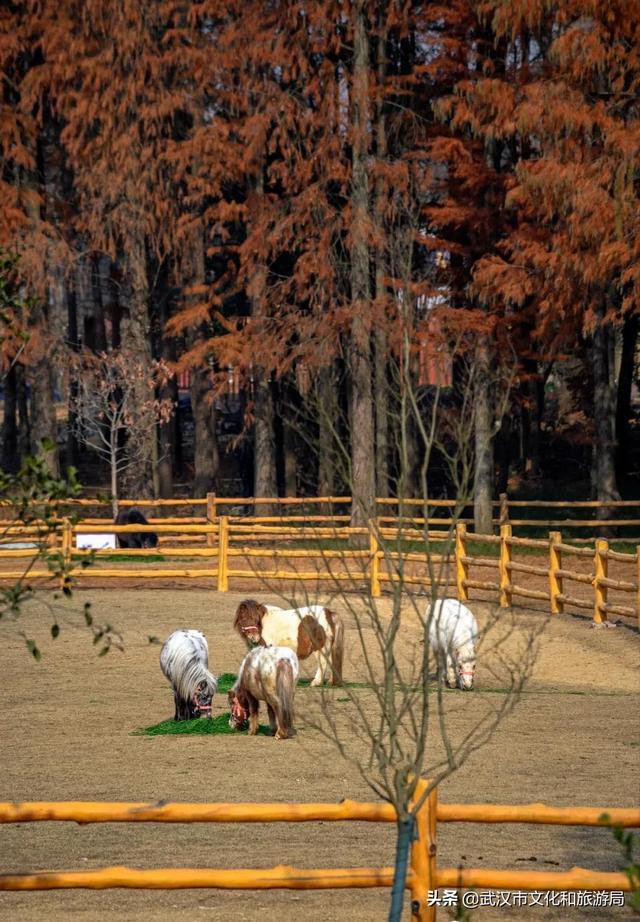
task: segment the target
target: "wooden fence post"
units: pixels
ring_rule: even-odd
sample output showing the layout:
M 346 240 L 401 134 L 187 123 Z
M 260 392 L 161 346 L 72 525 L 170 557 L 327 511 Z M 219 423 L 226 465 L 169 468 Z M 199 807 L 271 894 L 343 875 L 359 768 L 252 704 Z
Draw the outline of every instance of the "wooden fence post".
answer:
M 411 866 L 414 876 L 414 881 L 411 892 L 411 922 L 436 922 L 436 905 L 428 906 L 428 893 L 436 889 L 437 842 L 436 837 L 437 811 L 437 789 L 434 787 L 416 814 L 415 825 L 415 835 L 411 850 Z M 417 784 L 413 799 L 414 802 L 421 797 L 429 784 L 428 780 L 420 779 Z
M 563 601 L 560 597 L 563 592 L 563 582 L 562 577 L 558 575 L 558 571 L 562 569 L 562 554 L 561 550 L 558 546 L 562 541 L 562 537 L 561 532 L 555 531 L 549 533 L 549 576 L 550 608 L 552 614 L 559 614 L 564 612 L 564 605 Z
M 370 519 L 368 523 L 369 533 L 370 569 L 370 590 L 372 598 L 377 598 L 381 596 L 381 590 L 379 574 L 379 565 L 380 563 L 378 554 L 379 550 L 379 545 L 377 535 L 377 519 Z
M 463 559 L 466 555 L 466 523 L 456 523 L 455 540 L 455 549 L 456 575 L 458 600 L 464 602 L 468 601 L 468 591 L 465 582 L 468 578 L 468 566 Z
M 63 521 L 62 540 L 62 556 L 63 572 L 60 578 L 60 585 L 63 589 L 68 585 L 69 579 L 68 572 L 72 564 L 73 528 L 69 519 L 65 517 Z
M 206 496 L 207 503 L 206 512 L 207 524 L 210 525 L 216 524 L 217 516 L 216 494 L 212 492 L 208 492 Z M 210 532 L 207 535 L 207 545 L 210 547 L 214 546 L 215 542 L 215 537 L 214 533 Z
M 637 570 L 636 574 L 637 584 L 637 607 L 638 629 L 640 632 L 640 546 L 636 550 L 637 564 Z
M 224 592 L 228 591 L 228 555 L 229 533 L 229 525 L 227 516 L 220 516 L 219 521 L 218 548 L 218 580 L 217 587 L 218 591 Z
M 508 497 L 507 493 L 501 493 L 499 496 L 499 524 L 501 527 L 509 523 L 509 518 Z
M 501 608 L 507 608 L 511 606 L 511 575 L 510 566 L 512 553 L 512 549 L 508 539 L 512 537 L 512 528 L 510 524 L 505 523 L 500 525 L 500 546 L 499 569 L 499 580 L 500 590 L 499 603 Z
M 607 599 L 607 586 L 602 584 L 602 580 L 607 578 L 608 570 L 608 551 L 609 547 L 607 539 L 597 539 L 595 545 L 595 577 L 593 582 L 595 599 L 594 600 L 594 622 L 599 624 L 607 621 L 606 605 Z

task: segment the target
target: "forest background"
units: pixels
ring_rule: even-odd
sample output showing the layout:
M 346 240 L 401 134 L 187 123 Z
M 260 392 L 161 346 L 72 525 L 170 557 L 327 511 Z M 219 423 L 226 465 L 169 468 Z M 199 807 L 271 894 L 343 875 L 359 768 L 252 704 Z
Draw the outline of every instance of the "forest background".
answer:
M 0 13 L 0 304 L 3 403 L 1 466 L 10 472 L 41 446 L 52 474 L 73 463 L 85 482 L 104 482 L 107 473 L 82 425 L 87 380 L 102 382 L 117 364 L 123 378 L 108 392 L 129 400 L 118 445 L 133 446 L 118 489 L 130 496 L 171 496 L 185 481 L 193 495 L 333 495 L 358 490 L 364 512 L 375 497 L 395 494 L 418 494 L 427 444 L 414 413 L 404 414 L 407 381 L 414 408 L 437 427 L 437 439 L 428 438 L 427 484 L 431 497 L 451 495 L 456 481 L 447 465 L 463 432 L 469 443 L 477 531 L 491 530 L 491 497 L 503 491 L 607 501 L 640 495 L 640 416 L 637 349 L 640 273 L 640 0 L 453 0 L 449 2 L 155 2 L 133 0 L 30 0 L 4 4 Z M 94 448 L 105 423 L 95 417 Z

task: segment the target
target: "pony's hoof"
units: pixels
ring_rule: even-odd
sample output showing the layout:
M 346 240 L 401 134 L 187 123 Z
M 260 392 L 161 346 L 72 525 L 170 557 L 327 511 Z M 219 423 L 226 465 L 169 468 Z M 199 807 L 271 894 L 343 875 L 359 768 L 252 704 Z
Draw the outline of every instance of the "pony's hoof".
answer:
M 313 679 L 310 684 L 310 687 L 316 687 L 321 685 L 322 684 L 321 680 L 319 680 Z

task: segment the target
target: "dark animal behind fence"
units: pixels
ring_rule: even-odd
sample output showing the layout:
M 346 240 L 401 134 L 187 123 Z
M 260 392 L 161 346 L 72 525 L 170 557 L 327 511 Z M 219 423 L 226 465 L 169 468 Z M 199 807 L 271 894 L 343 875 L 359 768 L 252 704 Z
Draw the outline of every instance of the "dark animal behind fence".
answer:
M 150 532 L 143 532 L 139 533 L 125 533 L 116 535 L 118 548 L 130 549 L 141 548 L 155 548 L 158 544 L 158 537 L 156 533 Z M 124 509 L 119 511 L 114 524 L 119 525 L 149 525 L 148 521 L 142 512 L 136 508 Z

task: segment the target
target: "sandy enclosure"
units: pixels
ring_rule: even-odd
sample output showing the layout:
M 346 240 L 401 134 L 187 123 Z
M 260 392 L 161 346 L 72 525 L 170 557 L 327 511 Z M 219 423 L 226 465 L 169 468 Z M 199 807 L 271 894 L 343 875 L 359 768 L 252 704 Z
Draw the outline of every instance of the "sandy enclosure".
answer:
M 337 801 L 343 798 L 375 799 L 358 773 L 305 718 L 317 709 L 318 692 L 301 687 L 297 695 L 298 737 L 281 743 L 265 737 L 146 737 L 131 733 L 172 715 L 172 694 L 158 667 L 159 646 L 148 643 L 180 627 L 200 628 L 208 637 L 215 672 L 236 671 L 244 649 L 230 628 L 234 610 L 246 593 L 219 594 L 207 589 L 113 589 L 79 590 L 58 612 L 63 631 L 57 641 L 47 639 L 50 614 L 41 601 L 15 624 L 0 624 L 2 800 Z M 527 631 L 542 629 L 533 675 L 515 711 L 505 719 L 487 744 L 440 786 L 442 801 L 513 803 L 537 801 L 561 805 L 632 806 L 638 804 L 640 756 L 640 638 L 631 625 L 596 632 L 585 618 L 564 615 L 547 620 L 541 612 L 519 609 L 513 619 L 504 612 L 490 633 L 478 664 L 477 692 L 447 696 L 447 718 L 454 740 L 504 698 L 504 681 L 493 638 L 507 635 L 506 648 L 513 654 Z M 375 824 L 140 825 L 111 824 L 80 827 L 59 822 L 0 827 L 0 857 L 3 871 L 98 868 L 116 864 L 138 867 L 268 867 L 281 863 L 305 867 L 381 865 L 393 863 L 394 827 Z M 216 920 L 350 920 L 368 922 L 386 919 L 387 891 L 269 892 L 82 890 L 0 894 L 0 920 L 175 920 L 194 917 Z M 575 865 L 610 871 L 619 869 L 619 848 L 606 830 L 542 827 L 439 824 L 440 865 L 558 870 Z M 95 621 L 110 621 L 124 636 L 125 650 L 98 659 L 81 615 L 82 603 L 91 600 Z M 521 919 L 631 919 L 628 909 L 519 909 Z M 346 679 L 356 681 L 364 677 L 352 612 L 336 598 L 332 602 L 347 624 Z M 398 646 L 406 663 L 420 655 L 413 617 L 408 610 Z M 39 665 L 27 654 L 20 631 L 39 640 L 45 657 Z M 481 909 L 471 917 L 486 922 L 513 917 L 514 910 Z M 348 735 L 347 705 L 338 689 L 332 702 Z M 493 619 L 487 604 L 471 603 L 482 625 Z M 214 698 L 214 714 L 227 710 L 225 698 Z M 373 693 L 365 689 L 362 701 L 374 713 Z M 435 759 L 441 747 L 434 735 L 430 751 Z M 277 604 L 277 595 L 251 592 Z M 390 602 L 383 599 L 380 610 L 388 613 Z M 438 920 L 450 918 L 446 910 L 439 910 Z

